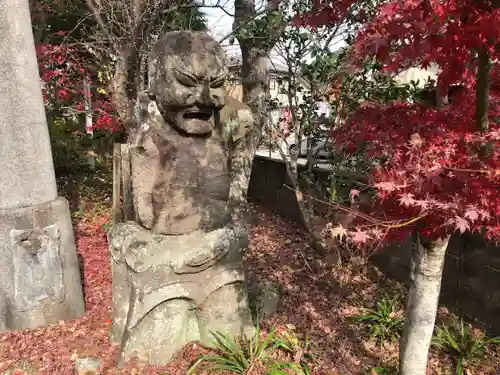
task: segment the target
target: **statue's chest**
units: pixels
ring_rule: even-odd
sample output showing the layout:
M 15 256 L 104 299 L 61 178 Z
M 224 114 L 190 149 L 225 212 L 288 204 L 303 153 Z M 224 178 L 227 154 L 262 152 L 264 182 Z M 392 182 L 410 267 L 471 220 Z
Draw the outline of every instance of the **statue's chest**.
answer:
M 200 193 L 212 195 L 214 193 L 220 193 L 229 189 L 229 172 L 228 153 L 221 142 L 216 139 L 182 138 L 178 140 L 170 140 L 169 145 L 158 149 L 158 156 L 160 160 L 164 183 L 168 184 L 171 189 L 180 188 L 191 188 L 195 189 Z

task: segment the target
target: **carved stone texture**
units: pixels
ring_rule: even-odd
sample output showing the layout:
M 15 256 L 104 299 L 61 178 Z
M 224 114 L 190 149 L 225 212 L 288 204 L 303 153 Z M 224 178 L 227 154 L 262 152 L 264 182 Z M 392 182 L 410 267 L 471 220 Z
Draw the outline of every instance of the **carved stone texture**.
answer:
M 149 97 L 148 116 L 134 137 L 131 152 L 132 176 L 134 207 L 138 221 L 144 227 L 163 234 L 184 234 L 198 229 L 209 230 L 222 227 L 229 221 L 228 202 L 230 185 L 229 172 L 229 150 L 219 118 L 219 110 L 224 106 L 226 94 L 224 85 L 227 72 L 223 51 L 219 44 L 204 32 L 178 31 L 165 34 L 151 50 L 149 66 Z
M 247 241 L 246 227 L 233 221 L 232 186 L 234 179 L 232 158 L 236 138 L 242 140 L 248 130 L 250 111 L 238 108 L 246 116 L 241 122 L 235 121 L 237 115 L 226 109 L 223 115 L 233 122 L 221 121 L 221 115 L 226 101 L 225 82 L 227 71 L 221 46 L 205 33 L 186 31 L 168 32 L 161 37 L 150 53 L 148 94 L 142 96 L 141 101 L 147 108 L 141 107 L 139 112 L 143 122 L 131 139 L 131 157 L 133 196 L 137 223 L 128 222 L 116 225 L 109 233 L 109 244 L 112 257 L 113 287 L 113 322 L 110 339 L 122 346 L 122 360 L 131 357 L 134 353 L 154 364 L 164 364 L 185 344 L 196 339 L 209 346 L 214 338 L 210 332 L 220 331 L 236 336 L 252 333 L 254 329 L 248 302 L 242 260 Z
M 85 313 L 77 254 L 75 246 L 68 202 L 62 197 L 48 203 L 16 209 L 0 210 L 0 330 L 18 330 L 55 324 L 60 321 L 78 318 Z
M 42 301 L 49 299 L 52 302 L 60 302 L 64 297 L 64 289 L 61 262 L 59 253 L 60 243 L 59 231 L 57 225 L 53 224 L 40 230 L 12 230 L 11 234 L 12 246 L 14 250 L 14 292 L 17 308 L 21 311 L 25 311 L 35 309 L 41 307 Z
M 224 332 L 236 336 L 253 333 L 252 319 L 247 301 L 245 278 L 242 266 L 242 259 L 247 242 L 247 232 L 227 226 L 210 232 L 195 231 L 185 235 L 169 236 L 153 233 L 133 223 L 122 223 L 113 227 L 109 233 L 110 249 L 113 265 L 113 323 L 111 331 L 111 340 L 122 344 L 122 354 L 126 359 L 135 354 L 154 364 L 164 364 L 181 348 L 190 341 L 198 340 L 207 346 L 211 345 L 213 338 L 210 332 Z

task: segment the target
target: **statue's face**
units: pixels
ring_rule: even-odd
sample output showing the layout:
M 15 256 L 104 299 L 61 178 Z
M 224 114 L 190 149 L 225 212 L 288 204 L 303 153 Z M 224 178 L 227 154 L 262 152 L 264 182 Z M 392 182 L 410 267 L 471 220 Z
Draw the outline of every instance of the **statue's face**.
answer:
M 217 126 L 215 113 L 223 107 L 226 93 L 225 86 L 225 81 L 227 73 L 223 51 L 218 43 L 205 33 L 186 31 L 168 33 L 158 41 L 152 51 L 150 65 L 150 92 L 154 97 L 159 108 L 165 120 L 176 129 L 192 135 L 200 135 L 209 134 Z

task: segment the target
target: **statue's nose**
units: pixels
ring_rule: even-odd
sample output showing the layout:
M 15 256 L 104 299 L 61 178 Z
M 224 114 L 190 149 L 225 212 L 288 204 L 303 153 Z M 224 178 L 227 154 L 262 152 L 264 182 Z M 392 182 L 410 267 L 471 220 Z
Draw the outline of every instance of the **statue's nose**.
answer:
M 201 106 L 211 107 L 215 105 L 216 104 L 215 99 L 211 94 L 210 85 L 208 81 L 204 82 L 203 81 L 203 86 L 201 91 L 198 96 L 197 104 Z

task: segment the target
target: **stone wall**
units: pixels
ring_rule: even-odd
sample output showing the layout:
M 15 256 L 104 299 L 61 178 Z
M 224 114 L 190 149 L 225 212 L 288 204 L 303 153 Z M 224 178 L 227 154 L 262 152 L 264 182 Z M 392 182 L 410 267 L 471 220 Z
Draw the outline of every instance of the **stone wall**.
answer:
M 489 243 L 474 235 L 456 235 L 451 240 L 445 265 L 441 295 L 441 301 L 452 310 L 459 311 L 465 316 L 479 320 L 488 330 L 492 334 L 500 336 L 500 248 Z M 249 198 L 260 203 L 286 218 L 301 223 L 301 217 L 294 193 L 284 185 L 291 185 L 286 173 L 284 163 L 257 155 L 254 160 L 249 190 Z M 407 281 L 412 242 L 409 238 L 404 244 L 390 246 L 382 250 L 373 256 L 372 260 L 384 272 L 388 275 L 402 281 Z M 329 172 L 322 170 L 315 171 L 319 179 L 327 179 Z

